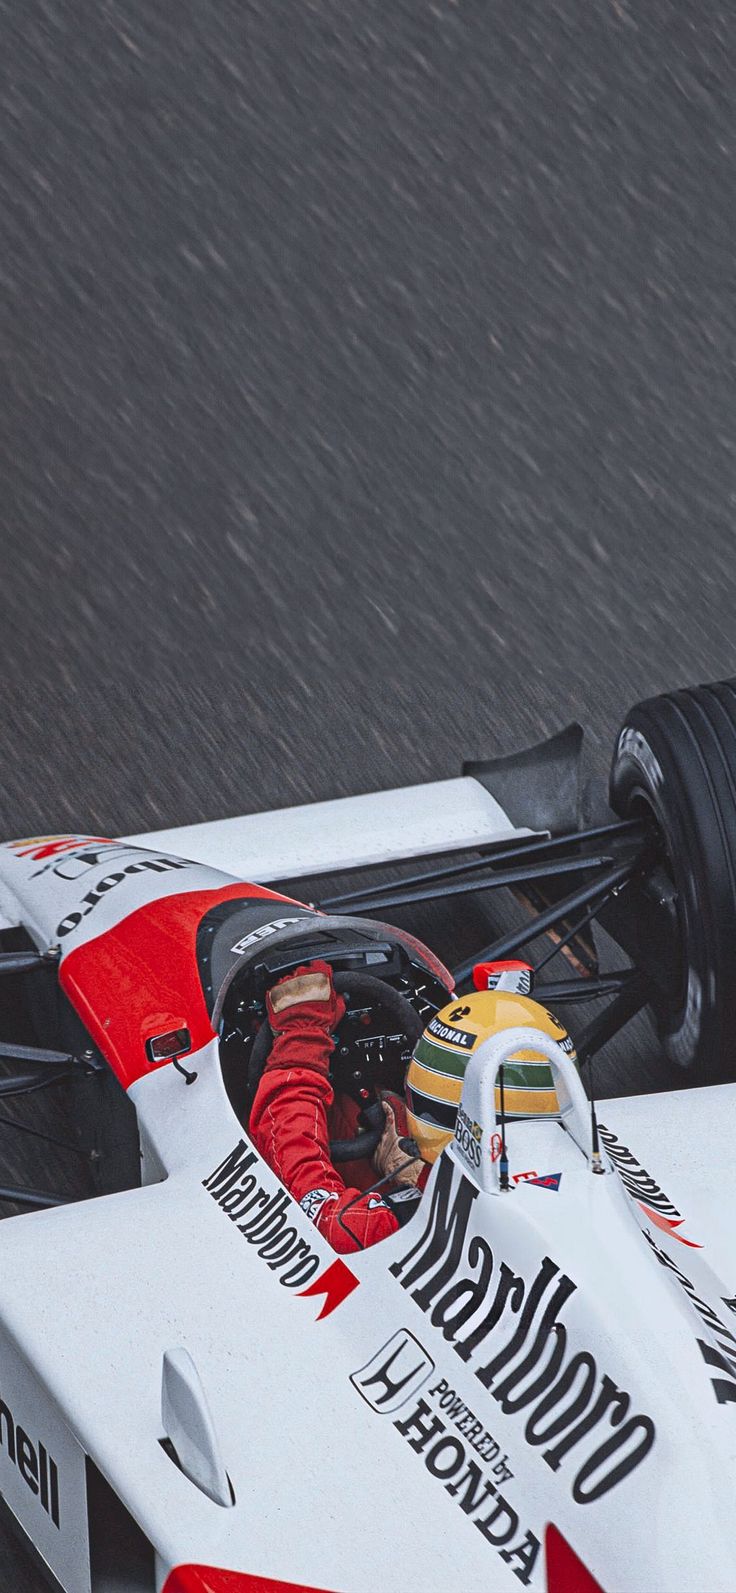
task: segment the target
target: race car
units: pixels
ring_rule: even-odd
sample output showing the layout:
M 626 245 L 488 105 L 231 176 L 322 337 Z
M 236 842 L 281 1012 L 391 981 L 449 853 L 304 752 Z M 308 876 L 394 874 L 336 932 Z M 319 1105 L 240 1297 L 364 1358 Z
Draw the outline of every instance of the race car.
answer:
M 108 839 L 75 834 L 13 840 L 0 847 L 0 1096 L 62 1097 L 74 1114 L 84 1198 L 4 1183 L 0 1198 L 29 1208 L 0 1225 L 0 1495 L 5 1512 L 51 1586 L 72 1593 L 370 1593 L 381 1584 L 420 1593 L 499 1593 L 523 1586 L 551 1593 L 727 1593 L 735 1584 L 736 1244 L 731 1217 L 736 1106 L 736 687 L 729 682 L 677 691 L 636 705 L 617 736 L 607 805 L 583 792 L 579 725 L 515 756 L 465 765 L 459 778 L 163 832 Z M 418 1037 L 432 1028 L 459 1080 L 455 1122 L 411 1220 L 377 1246 L 337 1257 L 249 1140 L 249 1115 L 270 1042 L 264 997 L 281 975 L 317 957 L 328 961 L 347 1003 L 333 1052 L 333 1081 L 363 1104 L 357 1139 L 332 1146 L 335 1160 L 370 1154 L 380 1135 L 380 1087 L 401 1084 Z M 551 1010 L 575 1001 L 605 1004 L 574 1036 L 577 1051 L 523 1020 L 479 1042 L 468 1023 L 468 995 L 524 949 L 537 976 L 533 997 Z M 590 1061 L 631 1016 L 648 1006 L 682 1088 L 595 1103 Z M 496 891 L 514 899 L 517 921 L 450 970 L 413 932 L 372 915 L 485 900 Z M 601 969 L 593 921 L 620 950 L 615 968 Z M 296 881 L 320 881 L 318 899 L 297 900 Z M 557 955 L 565 977 L 539 977 Z

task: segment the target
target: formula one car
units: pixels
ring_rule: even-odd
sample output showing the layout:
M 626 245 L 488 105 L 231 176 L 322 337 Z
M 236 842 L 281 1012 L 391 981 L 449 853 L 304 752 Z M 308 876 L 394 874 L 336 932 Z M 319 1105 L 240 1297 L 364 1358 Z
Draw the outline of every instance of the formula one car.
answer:
M 16 839 L 0 847 L 0 1097 L 54 1092 L 73 1113 L 86 1199 L 4 1183 L 0 1197 L 31 1209 L 0 1224 L 0 1499 L 50 1585 L 70 1593 L 372 1593 L 377 1584 L 420 1593 L 489 1593 L 526 1586 L 552 1593 L 727 1593 L 735 1581 L 736 1249 L 731 1211 L 736 1094 L 736 689 L 727 682 L 659 696 L 632 709 L 615 743 L 608 809 L 583 812 L 578 725 L 517 756 L 467 766 L 459 779 L 118 840 L 76 835 Z M 247 1120 L 269 1041 L 263 997 L 281 974 L 315 956 L 328 959 L 348 1003 L 333 1053 L 335 1083 L 365 1104 L 357 1141 L 333 1145 L 335 1158 L 367 1154 L 378 1138 L 374 1096 L 384 1082 L 400 1085 L 417 1035 L 435 1020 L 463 1081 L 456 1128 L 409 1223 L 372 1249 L 338 1258 L 249 1141 Z M 605 1004 L 576 1034 L 578 1065 L 553 1037 L 521 1023 L 463 1054 L 464 995 L 476 967 L 533 947 L 537 974 L 558 954 L 565 977 L 536 979 L 539 1002 Z M 641 1007 L 648 1006 L 684 1088 L 646 1097 L 592 1101 L 590 1059 Z M 515 904 L 517 922 L 450 972 L 415 935 L 368 915 L 489 898 L 496 891 Z M 300 903 L 293 882 L 344 875 L 352 887 Z M 613 970 L 600 967 L 593 921 L 621 951 Z

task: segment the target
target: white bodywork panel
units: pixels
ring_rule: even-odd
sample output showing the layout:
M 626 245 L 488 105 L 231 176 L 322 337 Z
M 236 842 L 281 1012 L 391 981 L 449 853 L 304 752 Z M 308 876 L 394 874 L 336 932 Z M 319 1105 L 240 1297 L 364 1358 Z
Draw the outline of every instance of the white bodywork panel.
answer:
M 162 1069 L 133 1088 L 145 1138 L 170 1172 L 164 1183 L 0 1224 L 1 1316 L 24 1343 L 48 1392 L 49 1407 L 68 1415 L 80 1440 L 154 1543 L 163 1571 L 177 1564 L 207 1564 L 342 1593 L 375 1593 L 376 1585 L 416 1587 L 417 1543 L 423 1544 L 421 1586 L 428 1593 L 446 1593 L 455 1586 L 459 1564 L 466 1593 L 508 1593 L 519 1585 L 499 1550 L 523 1542 L 530 1525 L 511 1502 L 499 1546 L 480 1534 L 393 1423 L 410 1413 L 412 1392 L 439 1375 L 437 1349 L 422 1350 L 419 1371 L 384 1409 L 356 1386 L 390 1339 L 403 1355 L 428 1339 L 425 1318 L 389 1273 L 389 1264 L 407 1249 L 406 1230 L 373 1250 L 346 1258 L 354 1291 L 323 1321 L 324 1297 L 306 1298 L 301 1291 L 316 1272 L 318 1282 L 338 1259 L 293 1200 L 286 1198 L 288 1225 L 304 1242 L 307 1270 L 303 1281 L 293 1280 L 294 1268 L 250 1242 L 204 1185 L 243 1135 L 222 1090 L 216 1046 L 190 1059 L 200 1078 L 190 1089 L 172 1069 Z M 161 1449 L 161 1367 L 172 1344 L 188 1350 L 200 1376 L 235 1499 L 234 1508 L 221 1508 L 184 1476 Z M 263 1161 L 247 1148 L 260 1188 L 277 1201 L 282 1185 Z M 439 1338 L 445 1374 L 468 1386 L 470 1378 Z M 28 1272 L 29 1245 L 44 1285 L 42 1310 Z M 82 1566 L 64 1585 L 70 1593 L 88 1593 Z M 499 1491 L 510 1460 L 500 1448 L 495 1457 Z M 484 1520 L 496 1501 L 487 1493 Z
M 21 914 L 17 902 L 0 878 L 0 931 L 9 928 L 18 926 L 21 921 Z
M 41 950 L 60 943 L 64 954 L 89 940 L 101 936 L 127 916 L 153 899 L 159 900 L 188 891 L 216 890 L 233 882 L 232 878 L 204 865 L 126 843 L 69 837 L 59 839 L 63 850 L 39 861 L 38 855 L 28 854 L 27 843 L 12 842 L 0 845 L 0 888 Z
M 90 1583 L 85 1466 L 85 1453 L 29 1365 L 29 1358 L 14 1345 L 4 1326 L 0 1327 L 0 1494 L 14 1513 L 42 1557 L 63 1586 L 89 1593 Z
M 147 901 L 188 891 L 214 890 L 240 880 L 259 885 L 417 857 L 474 849 L 542 833 L 515 827 L 494 797 L 472 776 L 454 779 L 110 840 L 79 835 L 39 837 L 0 843 L 0 929 L 22 923 L 42 951 L 61 943 L 63 954 L 100 935 Z
M 610 1140 L 611 1132 L 657 1180 L 678 1215 L 671 1219 L 679 1241 L 670 1248 L 687 1270 L 691 1263 L 705 1259 L 726 1286 L 722 1292 L 736 1302 L 736 1236 L 734 1190 L 736 1183 L 736 1083 L 600 1101 L 598 1110 L 603 1129 L 603 1142 L 622 1173 L 627 1171 L 627 1160 Z M 736 1336 L 736 1316 L 720 1307 Z M 642 1187 L 641 1202 L 647 1205 L 647 1189 Z
M 372 1593 L 381 1585 L 431 1593 L 495 1593 L 546 1588 L 541 1541 L 553 1521 L 607 1593 L 732 1593 L 734 1554 L 732 1515 L 735 1404 L 718 1399 L 719 1354 L 702 1308 L 727 1316 L 722 1279 L 735 1277 L 736 1237 L 725 1225 L 718 1257 L 710 1253 L 715 1216 L 726 1189 L 711 1179 L 705 1148 L 694 1168 L 702 1187 L 694 1249 L 646 1222 L 611 1167 L 598 1178 L 573 1138 L 552 1120 L 508 1124 L 512 1194 L 481 1189 L 457 1142 L 438 1160 L 418 1213 L 407 1227 L 369 1251 L 338 1259 L 245 1139 L 224 1093 L 215 1042 L 189 1060 L 199 1077 L 190 1088 L 171 1066 L 152 1073 L 131 1088 L 141 1127 L 145 1168 L 164 1181 L 126 1193 L 0 1223 L 0 1374 L 7 1403 L 17 1397 L 7 1338 L 22 1344 L 48 1402 L 33 1418 L 35 1434 L 70 1426 L 156 1547 L 162 1587 L 168 1567 L 189 1563 L 222 1567 L 340 1593 Z M 703 1126 L 736 1112 L 736 1087 L 605 1103 L 606 1130 L 635 1149 L 661 1199 L 686 1201 L 688 1117 L 696 1144 Z M 200 1379 L 236 1504 L 223 1509 L 183 1475 L 162 1450 L 161 1377 L 164 1355 L 177 1345 L 189 1352 Z M 486 1143 L 494 1084 L 477 1055 L 465 1106 Z M 561 1440 L 608 1388 L 615 1399 L 567 1450 Z M 327 1278 L 344 1267 L 351 1290 L 325 1318 Z M 651 1151 L 641 1124 L 671 1127 L 673 1153 Z M 698 1308 L 669 1264 L 654 1256 L 645 1232 L 697 1288 Z M 82 1560 L 61 1583 L 71 1593 L 89 1593 Z M 528 1183 L 528 1175 L 560 1175 L 557 1189 Z M 736 1358 L 722 1373 L 736 1392 Z M 243 1171 L 222 1173 L 236 1150 Z M 721 1157 L 730 1139 L 724 1127 L 715 1140 Z
M 250 1144 L 225 1092 L 216 1038 L 187 1053 L 187 1077 L 170 1064 L 139 1072 L 130 1088 L 141 1140 L 143 1187 L 0 1222 L 0 1490 L 67 1593 L 90 1593 L 84 1454 L 89 1455 L 155 1549 L 159 1593 L 171 1569 L 189 1562 L 336 1593 L 374 1593 L 377 1586 L 426 1593 L 545 1593 L 543 1536 L 553 1522 L 607 1593 L 733 1593 L 736 1558 L 736 1228 L 733 1222 L 735 1085 L 601 1102 L 603 1173 L 596 1172 L 588 1108 L 571 1060 L 556 1050 L 562 1118 L 508 1123 L 509 1191 L 501 1186 L 494 1088 L 500 1057 L 495 1041 L 479 1047 L 465 1075 L 457 1135 L 435 1164 L 418 1210 L 406 1227 L 367 1251 L 338 1258 Z M 238 895 L 242 877 L 263 881 L 481 845 L 520 834 L 476 780 L 466 779 L 113 842 L 74 836 L 0 846 L 0 887 L 40 946 L 67 950 L 102 962 L 91 942 L 170 897 Z M 171 1355 L 188 1369 L 185 1393 L 168 1388 L 166 1424 L 181 1433 L 186 1476 L 163 1447 L 162 1372 Z M 120 971 L 120 1001 L 134 1002 L 138 951 Z
M 493 844 L 535 832 L 515 828 L 500 805 L 477 779 L 468 776 L 209 822 L 122 838 L 136 846 L 160 849 L 259 883 L 300 877 Z

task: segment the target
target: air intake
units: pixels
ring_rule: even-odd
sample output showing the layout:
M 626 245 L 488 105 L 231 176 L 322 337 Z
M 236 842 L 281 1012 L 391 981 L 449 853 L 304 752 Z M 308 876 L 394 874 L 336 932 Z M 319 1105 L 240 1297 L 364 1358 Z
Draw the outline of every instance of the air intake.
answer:
M 234 1502 L 234 1494 L 221 1456 L 219 1443 L 200 1377 L 191 1355 L 182 1347 L 164 1352 L 162 1371 L 162 1420 L 166 1436 L 162 1445 L 188 1479 L 218 1505 L 229 1508 Z

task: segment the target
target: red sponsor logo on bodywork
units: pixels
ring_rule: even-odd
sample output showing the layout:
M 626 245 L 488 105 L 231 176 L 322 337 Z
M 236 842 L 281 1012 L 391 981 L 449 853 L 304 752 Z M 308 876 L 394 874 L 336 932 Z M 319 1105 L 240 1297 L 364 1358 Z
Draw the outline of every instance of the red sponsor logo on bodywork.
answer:
M 600 1137 L 607 1153 L 617 1170 L 625 1189 L 649 1222 L 688 1248 L 703 1248 L 702 1244 L 688 1239 L 676 1231 L 685 1219 L 657 1182 L 640 1163 L 632 1151 L 618 1139 L 614 1133 L 599 1123 Z
M 545 1534 L 545 1548 L 547 1587 L 547 1593 L 604 1593 L 602 1586 L 593 1576 L 567 1541 L 553 1524 L 548 1524 Z
M 656 1227 L 687 1247 L 694 1248 L 703 1248 L 702 1244 L 690 1240 L 676 1231 L 684 1220 L 683 1218 L 673 1219 L 646 1206 L 643 1202 L 639 1202 L 640 1208 L 644 1214 Z
M 320 1321 L 332 1313 L 353 1291 L 358 1286 L 359 1281 L 342 1260 L 338 1259 L 311 1282 L 307 1288 L 299 1292 L 299 1297 L 304 1298 L 324 1296 L 324 1303 L 315 1320 Z
M 177 1568 L 170 1573 L 161 1593 L 329 1593 L 324 1589 L 285 1581 L 241 1572 L 207 1567 L 202 1565 L 190 1565 Z
M 41 861 L 84 846 L 96 844 L 111 844 L 107 838 L 92 836 L 57 837 L 49 836 L 14 841 L 7 844 L 20 857 L 29 857 L 35 861 Z
M 512 1175 L 512 1180 L 516 1185 L 522 1182 L 555 1191 L 559 1190 L 561 1179 L 561 1173 L 538 1175 L 536 1169 Z

